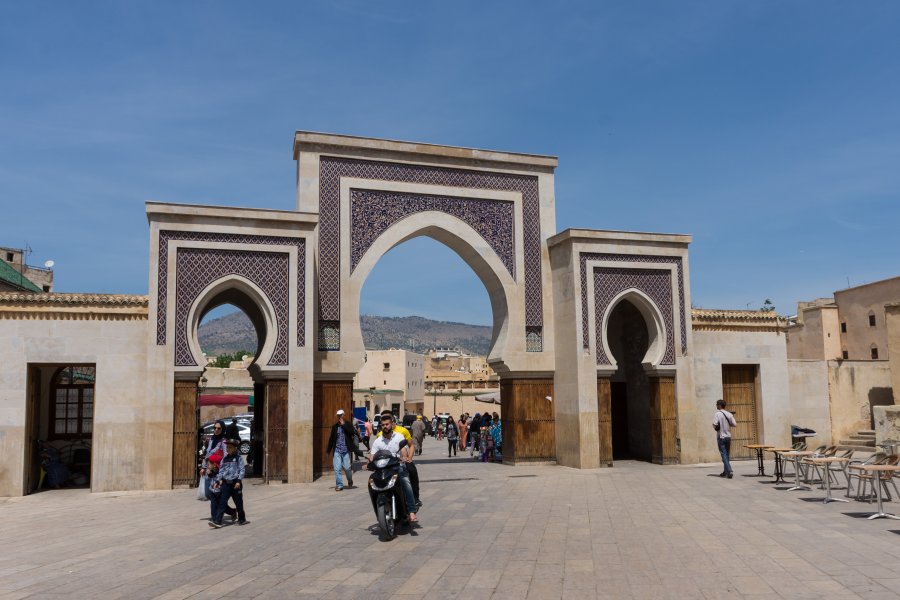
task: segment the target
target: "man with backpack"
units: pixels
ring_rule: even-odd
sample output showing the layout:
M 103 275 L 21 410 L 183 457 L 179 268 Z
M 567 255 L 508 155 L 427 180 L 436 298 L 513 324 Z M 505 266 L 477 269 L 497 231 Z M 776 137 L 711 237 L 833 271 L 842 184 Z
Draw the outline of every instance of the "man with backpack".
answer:
M 723 399 L 719 399 L 716 404 L 717 409 L 713 419 L 713 426 L 717 434 L 717 438 L 718 448 L 725 468 L 719 477 L 726 477 L 730 479 L 733 477 L 733 471 L 730 463 L 731 427 L 735 427 L 737 424 L 733 415 L 729 411 L 725 410 L 726 403 Z

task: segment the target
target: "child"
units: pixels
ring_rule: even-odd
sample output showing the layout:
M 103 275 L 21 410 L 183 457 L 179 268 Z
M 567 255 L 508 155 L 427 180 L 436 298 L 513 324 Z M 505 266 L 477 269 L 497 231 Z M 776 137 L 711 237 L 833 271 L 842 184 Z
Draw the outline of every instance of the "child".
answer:
M 247 525 L 242 496 L 242 481 L 245 470 L 244 462 L 238 451 L 240 440 L 236 439 L 229 439 L 226 443 L 227 453 L 222 459 L 219 470 L 211 487 L 213 494 L 212 503 L 216 506 L 213 520 L 209 523 L 212 528 L 221 528 L 222 520 L 226 511 L 228 499 L 233 498 L 237 511 L 238 525 Z

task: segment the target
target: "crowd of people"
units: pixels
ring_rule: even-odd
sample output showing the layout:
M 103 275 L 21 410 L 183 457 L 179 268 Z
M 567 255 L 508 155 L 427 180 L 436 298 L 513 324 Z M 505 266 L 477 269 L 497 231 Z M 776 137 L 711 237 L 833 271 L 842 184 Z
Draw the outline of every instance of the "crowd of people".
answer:
M 326 452 L 331 455 L 335 476 L 335 492 L 353 488 L 353 457 L 363 458 L 362 445 L 371 453 L 379 439 L 387 431 L 392 436 L 401 435 L 412 449 L 404 458 L 403 472 L 409 483 L 412 502 L 410 521 L 416 522 L 416 513 L 422 505 L 419 495 L 419 477 L 414 461 L 414 455 L 421 455 L 426 435 L 431 435 L 438 441 L 447 441 L 448 458 L 468 450 L 471 458 L 484 462 L 502 461 L 502 423 L 498 413 L 461 414 L 459 419 L 434 417 L 430 423 L 420 414 L 415 415 L 408 429 L 397 422 L 389 409 L 376 416 L 377 424 L 369 419 L 346 418 L 345 410 L 338 410 L 329 437 Z M 199 496 L 210 501 L 209 527 L 222 528 L 226 516 L 239 525 L 247 524 L 243 498 L 243 479 L 245 475 L 245 462 L 238 450 L 240 443 L 239 433 L 234 420 L 228 427 L 222 419 L 215 423 L 212 437 L 204 448 Z

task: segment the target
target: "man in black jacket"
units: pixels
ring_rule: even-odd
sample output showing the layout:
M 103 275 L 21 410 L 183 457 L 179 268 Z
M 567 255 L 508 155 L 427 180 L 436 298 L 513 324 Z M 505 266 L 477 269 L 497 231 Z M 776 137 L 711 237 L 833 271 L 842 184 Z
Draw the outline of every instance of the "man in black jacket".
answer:
M 341 492 L 344 488 L 341 470 L 346 471 L 348 483 L 347 488 L 353 489 L 351 456 L 356 453 L 355 432 L 354 426 L 344 420 L 344 410 L 337 410 L 337 422 L 332 426 L 326 452 L 333 455 L 333 465 L 335 473 L 336 483 L 335 490 Z

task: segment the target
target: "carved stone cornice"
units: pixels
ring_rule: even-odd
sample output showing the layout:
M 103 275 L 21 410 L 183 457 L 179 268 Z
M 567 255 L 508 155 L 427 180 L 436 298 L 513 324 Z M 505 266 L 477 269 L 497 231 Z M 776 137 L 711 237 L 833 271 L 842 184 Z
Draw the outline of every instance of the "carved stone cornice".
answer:
M 148 320 L 148 297 L 140 295 L 45 293 L 36 294 L 9 292 L 0 294 L 0 319 L 15 320 Z
M 771 311 L 727 310 L 710 309 L 692 309 L 692 331 L 729 331 L 738 332 L 742 331 L 765 332 L 785 332 L 788 322 L 786 318 Z

